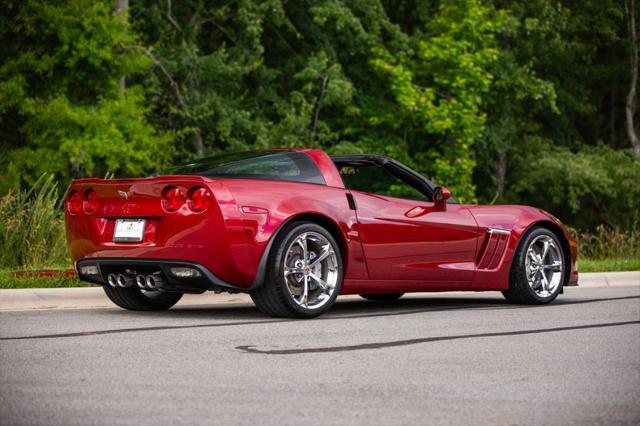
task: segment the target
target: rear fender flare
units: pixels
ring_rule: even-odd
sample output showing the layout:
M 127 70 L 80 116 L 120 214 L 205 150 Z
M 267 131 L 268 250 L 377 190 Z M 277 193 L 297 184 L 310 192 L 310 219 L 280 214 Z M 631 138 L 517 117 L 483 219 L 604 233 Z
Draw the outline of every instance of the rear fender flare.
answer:
M 268 260 L 274 243 L 283 229 L 287 224 L 297 220 L 303 220 L 315 223 L 312 217 L 322 218 L 322 221 L 329 223 L 334 227 L 334 230 L 326 229 L 335 237 L 337 237 L 333 231 L 340 229 L 337 223 L 332 219 L 324 215 L 316 213 L 309 212 L 307 213 L 301 213 L 291 217 L 284 221 L 272 235 L 260 259 L 254 280 L 251 286 L 246 289 L 248 291 L 254 290 L 262 285 L 265 280 Z M 341 232 L 337 239 L 343 260 L 343 264 L 346 270 L 347 259 L 346 252 L 347 254 L 345 239 Z M 326 227 L 323 223 L 318 223 L 318 225 Z

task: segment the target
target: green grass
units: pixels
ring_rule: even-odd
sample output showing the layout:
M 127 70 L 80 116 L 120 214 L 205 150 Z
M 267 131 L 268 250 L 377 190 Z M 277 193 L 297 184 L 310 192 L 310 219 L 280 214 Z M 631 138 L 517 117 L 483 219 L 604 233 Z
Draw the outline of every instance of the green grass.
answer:
M 12 270 L 0 270 L 0 289 L 40 288 L 61 288 L 84 287 L 91 287 L 92 285 L 83 282 L 74 277 L 27 277 L 17 278 Z M 640 270 L 640 259 L 612 258 L 614 259 L 591 260 L 593 259 L 579 259 L 579 273 L 594 272 L 631 271 Z
M 578 259 L 579 273 L 592 272 L 602 272 L 625 271 L 635 271 L 640 270 L 640 258 L 631 259 L 627 258 L 613 258 L 609 259 L 600 259 L 596 260 L 588 259 Z
M 38 288 L 58 288 L 81 287 L 87 287 L 92 285 L 83 282 L 74 277 L 30 277 L 16 278 L 13 271 L 9 270 L 0 270 L 0 289 Z

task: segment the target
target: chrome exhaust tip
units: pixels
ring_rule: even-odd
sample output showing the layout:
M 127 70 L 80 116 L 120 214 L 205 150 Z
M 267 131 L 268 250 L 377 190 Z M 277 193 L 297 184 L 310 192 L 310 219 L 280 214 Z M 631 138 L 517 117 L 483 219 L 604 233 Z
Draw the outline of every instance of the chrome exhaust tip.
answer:
M 147 275 L 145 280 L 147 288 L 152 289 L 157 289 L 163 286 L 164 282 L 163 278 L 159 275 Z
M 115 274 L 109 274 L 107 277 L 107 281 L 110 286 L 112 287 L 116 287 L 118 286 L 117 279 Z
M 118 274 L 116 280 L 117 285 L 122 288 L 129 287 L 133 285 L 133 279 L 129 276 L 124 275 L 122 274 Z
M 136 282 L 137 286 L 141 289 L 146 289 L 146 280 L 144 275 L 137 275 L 136 278 Z

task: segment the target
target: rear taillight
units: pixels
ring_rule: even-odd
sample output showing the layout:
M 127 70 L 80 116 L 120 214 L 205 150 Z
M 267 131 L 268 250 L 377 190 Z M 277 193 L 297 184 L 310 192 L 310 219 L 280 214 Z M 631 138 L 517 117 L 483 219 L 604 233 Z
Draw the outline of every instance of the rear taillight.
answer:
M 97 211 L 99 204 L 97 193 L 94 190 L 90 189 L 84 192 L 84 201 L 83 205 L 85 213 L 91 214 Z
M 165 210 L 171 212 L 176 211 L 181 208 L 184 204 L 186 200 L 185 194 L 183 190 L 179 188 L 170 186 L 163 190 L 162 199 L 162 205 Z
M 67 201 L 67 208 L 70 214 L 77 214 L 81 211 L 83 203 L 82 195 L 77 191 L 75 190 L 70 192 Z
M 211 194 L 207 188 L 201 187 L 197 187 L 190 191 L 190 196 L 188 201 L 188 205 L 191 210 L 195 212 L 201 212 L 205 210 L 209 207 Z

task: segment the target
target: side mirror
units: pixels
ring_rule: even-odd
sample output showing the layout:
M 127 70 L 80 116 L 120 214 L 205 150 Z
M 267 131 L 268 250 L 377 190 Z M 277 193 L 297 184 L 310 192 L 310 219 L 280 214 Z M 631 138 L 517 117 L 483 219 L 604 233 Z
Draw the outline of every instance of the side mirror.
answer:
M 446 207 L 446 201 L 451 197 L 451 193 L 446 187 L 439 186 L 434 189 L 433 194 L 433 201 L 438 208 L 444 210 Z

